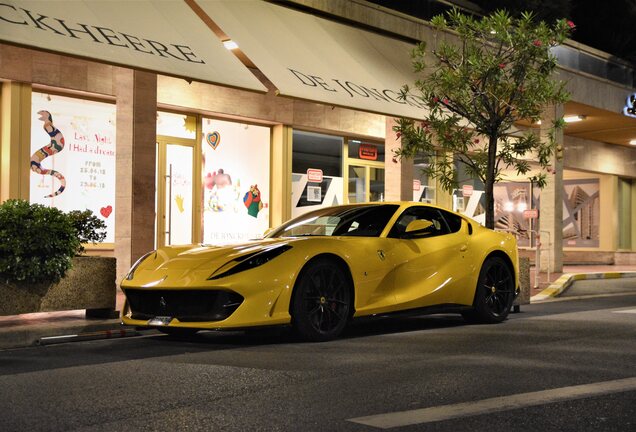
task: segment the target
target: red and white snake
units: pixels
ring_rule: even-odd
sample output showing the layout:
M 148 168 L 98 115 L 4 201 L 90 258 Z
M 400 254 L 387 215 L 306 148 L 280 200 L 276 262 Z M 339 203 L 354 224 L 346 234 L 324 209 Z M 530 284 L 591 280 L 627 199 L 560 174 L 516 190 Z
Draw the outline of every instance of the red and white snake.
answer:
M 43 128 L 51 138 L 49 144 L 36 151 L 31 157 L 31 170 L 37 174 L 46 175 L 50 175 L 58 179 L 61 184 L 57 191 L 44 197 L 48 198 L 60 195 L 65 189 L 66 185 L 66 181 L 63 175 L 56 170 L 43 168 L 40 163 L 47 157 L 51 156 L 63 150 L 65 144 L 64 137 L 60 130 L 54 126 L 51 114 L 46 110 L 38 111 L 39 120 L 44 122 Z

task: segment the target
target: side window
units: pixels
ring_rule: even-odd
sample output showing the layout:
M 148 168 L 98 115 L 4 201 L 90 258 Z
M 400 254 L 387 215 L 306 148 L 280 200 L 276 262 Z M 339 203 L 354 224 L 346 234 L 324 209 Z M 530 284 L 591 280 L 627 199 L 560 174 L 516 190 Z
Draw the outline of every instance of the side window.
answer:
M 393 238 L 405 238 L 407 225 L 415 220 L 422 220 L 430 222 L 430 226 L 420 233 L 416 234 L 413 238 L 427 238 L 447 234 L 452 232 L 443 216 L 439 210 L 431 207 L 417 206 L 406 209 L 398 219 L 391 230 L 388 237 Z M 461 219 L 459 222 L 461 227 Z
M 398 207 L 394 205 L 379 205 L 357 208 L 349 214 L 341 215 L 340 221 L 334 230 L 332 235 L 367 237 L 378 237 L 384 229 L 387 223 L 394 214 Z
M 450 233 L 458 232 L 461 228 L 462 222 L 462 218 L 459 216 L 446 211 L 440 210 L 440 212 L 447 223 Z

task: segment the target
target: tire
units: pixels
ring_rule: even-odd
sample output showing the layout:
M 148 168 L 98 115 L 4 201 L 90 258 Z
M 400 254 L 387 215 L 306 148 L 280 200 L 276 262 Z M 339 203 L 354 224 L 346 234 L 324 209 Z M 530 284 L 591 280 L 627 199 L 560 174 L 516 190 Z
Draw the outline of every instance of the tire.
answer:
M 514 290 L 515 279 L 507 263 L 501 257 L 491 257 L 486 260 L 481 269 L 476 289 L 472 310 L 462 313 L 462 315 L 468 322 L 489 323 L 498 323 L 504 321 L 507 317 L 511 309 L 514 298 L 515 288 Z
M 155 327 L 158 331 L 167 335 L 177 338 L 186 338 L 194 336 L 200 329 L 189 328 L 171 327 Z
M 319 258 L 309 262 L 302 270 L 295 287 L 290 310 L 292 317 L 292 325 L 296 333 L 304 340 L 315 342 L 321 342 L 334 339 L 341 333 L 347 324 L 352 310 L 352 297 L 349 279 L 342 267 L 332 260 L 325 258 Z

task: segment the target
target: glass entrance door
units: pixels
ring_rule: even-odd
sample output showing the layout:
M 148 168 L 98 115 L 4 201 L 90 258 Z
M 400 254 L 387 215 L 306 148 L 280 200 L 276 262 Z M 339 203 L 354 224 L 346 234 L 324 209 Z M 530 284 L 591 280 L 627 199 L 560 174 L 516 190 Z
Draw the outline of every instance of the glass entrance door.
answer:
M 347 177 L 348 186 L 347 195 L 349 203 L 360 203 L 367 202 L 384 201 L 384 169 L 375 166 L 365 165 L 354 165 L 349 162 L 348 169 L 348 179 Z
M 156 240 L 157 246 L 187 244 L 193 243 L 194 233 L 194 199 L 195 195 L 194 178 L 194 156 L 195 140 L 172 138 L 159 138 L 158 144 L 157 204 L 157 229 Z

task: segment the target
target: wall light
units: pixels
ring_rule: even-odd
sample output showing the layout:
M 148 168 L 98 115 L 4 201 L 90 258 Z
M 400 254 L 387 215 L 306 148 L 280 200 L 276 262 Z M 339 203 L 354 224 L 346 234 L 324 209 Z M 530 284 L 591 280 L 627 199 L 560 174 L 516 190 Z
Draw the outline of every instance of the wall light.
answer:
M 572 115 L 570 116 L 564 116 L 563 119 L 566 123 L 570 123 L 577 122 L 587 119 L 585 115 Z
M 224 47 L 229 50 L 233 50 L 239 48 L 238 44 L 235 42 L 231 40 L 224 40 L 223 43 Z
M 629 141 L 629 144 L 632 145 L 636 146 L 636 139 L 633 139 Z

